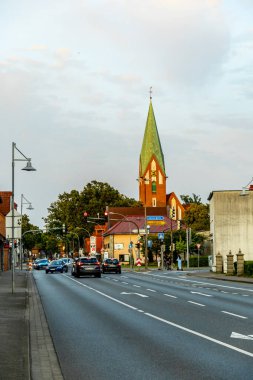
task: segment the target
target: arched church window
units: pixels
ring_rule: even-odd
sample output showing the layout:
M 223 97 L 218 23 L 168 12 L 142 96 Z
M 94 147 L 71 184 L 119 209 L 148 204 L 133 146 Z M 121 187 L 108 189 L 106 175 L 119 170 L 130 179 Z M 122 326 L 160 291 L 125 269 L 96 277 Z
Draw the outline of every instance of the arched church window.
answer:
M 156 182 L 154 181 L 152 181 L 152 193 L 156 193 Z

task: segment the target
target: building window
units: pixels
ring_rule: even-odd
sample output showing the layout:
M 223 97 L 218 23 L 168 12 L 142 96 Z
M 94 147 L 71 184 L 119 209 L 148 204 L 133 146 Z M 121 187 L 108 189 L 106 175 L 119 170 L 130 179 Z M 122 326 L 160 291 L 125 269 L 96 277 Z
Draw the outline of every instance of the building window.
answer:
M 152 193 L 156 193 L 156 183 L 154 180 L 152 183 Z

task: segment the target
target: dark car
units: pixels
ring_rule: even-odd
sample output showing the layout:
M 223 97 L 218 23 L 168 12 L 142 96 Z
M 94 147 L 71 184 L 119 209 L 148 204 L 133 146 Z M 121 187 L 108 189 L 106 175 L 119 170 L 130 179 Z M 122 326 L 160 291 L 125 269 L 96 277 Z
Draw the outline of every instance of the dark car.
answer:
M 109 259 L 105 259 L 102 264 L 102 272 L 104 273 L 109 272 L 113 272 L 121 274 L 121 265 L 118 259 L 112 258 L 107 258 Z
M 101 277 L 101 267 L 96 257 L 81 257 L 77 259 L 76 259 L 72 267 L 72 275 L 78 277 L 85 275 L 93 275 L 96 277 Z
M 38 270 L 43 269 L 44 269 L 48 266 L 49 262 L 47 259 L 38 259 L 40 260 L 36 260 L 34 263 L 34 269 Z
M 53 260 L 45 269 L 45 270 L 47 274 L 50 273 L 61 272 L 59 273 L 68 272 L 68 266 L 65 264 L 63 260 Z

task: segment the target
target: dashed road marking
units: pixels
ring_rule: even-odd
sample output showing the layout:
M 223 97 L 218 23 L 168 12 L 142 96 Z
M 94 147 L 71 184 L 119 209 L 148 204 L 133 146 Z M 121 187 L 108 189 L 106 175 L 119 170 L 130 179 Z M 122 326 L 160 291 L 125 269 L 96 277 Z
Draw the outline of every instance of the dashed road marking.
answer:
M 239 315 L 229 312 L 225 311 L 220 311 L 223 313 L 233 316 L 244 319 L 249 319 L 247 317 Z

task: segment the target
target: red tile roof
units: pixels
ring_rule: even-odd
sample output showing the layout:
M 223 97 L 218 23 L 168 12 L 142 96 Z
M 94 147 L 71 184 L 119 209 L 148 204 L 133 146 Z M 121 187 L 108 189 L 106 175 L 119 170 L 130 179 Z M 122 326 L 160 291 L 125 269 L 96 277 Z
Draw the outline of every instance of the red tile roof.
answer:
M 137 230 L 137 225 L 139 229 L 139 230 L 144 229 L 145 229 L 145 218 L 142 216 L 128 216 L 124 219 L 122 219 L 106 231 L 103 236 L 106 236 L 116 234 L 133 234 L 132 230 Z M 157 225 L 152 223 L 151 221 L 147 221 L 147 225 L 150 225 L 150 229 L 149 230 L 151 234 L 153 234 L 161 232 L 166 232 L 171 230 L 171 222 L 172 224 L 172 230 L 178 229 L 177 228 L 177 222 L 174 220 L 170 221 L 172 220 L 164 215 L 164 220 L 165 224 Z

